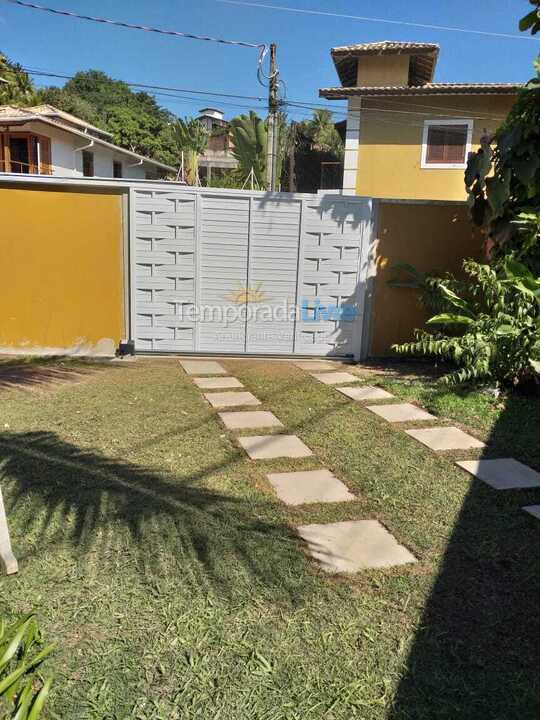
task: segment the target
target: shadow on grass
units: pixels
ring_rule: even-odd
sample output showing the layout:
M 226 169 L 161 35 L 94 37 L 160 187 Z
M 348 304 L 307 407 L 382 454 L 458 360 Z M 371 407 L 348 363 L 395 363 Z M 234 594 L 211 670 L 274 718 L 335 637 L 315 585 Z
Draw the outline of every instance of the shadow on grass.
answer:
M 538 550 L 540 535 L 539 523 L 520 509 L 523 505 L 540 503 L 540 490 L 496 490 L 478 480 L 473 480 L 463 504 L 422 617 L 408 657 L 406 670 L 396 694 L 389 720 L 477 720 L 481 719 L 520 720 L 538 718 L 540 713 L 540 557 Z M 508 400 L 507 407 L 492 430 L 486 457 L 513 457 L 540 467 L 540 400 L 515 397 Z
M 151 578 L 168 575 L 184 585 L 206 586 L 224 594 L 234 593 L 247 582 L 259 586 L 258 593 L 268 590 L 275 601 L 297 600 L 301 594 L 300 566 L 303 562 L 295 537 L 287 526 L 270 520 L 265 502 L 250 502 L 204 488 L 205 477 L 237 463 L 236 455 L 222 464 L 208 467 L 195 476 L 181 479 L 159 474 L 140 466 L 111 459 L 64 442 L 51 432 L 9 433 L 0 433 L 0 467 L 8 488 L 9 509 L 27 539 L 26 558 L 45 552 L 53 545 L 70 545 L 82 564 L 91 553 L 93 563 L 103 561 L 106 567 L 112 562 L 136 563 L 139 571 Z M 24 554 L 20 559 L 24 571 Z
M 42 358 L 30 359 L 0 359 L 0 390 L 11 389 L 18 389 L 29 390 L 71 382 L 76 382 L 101 370 L 113 368 L 117 366 L 105 361 L 88 362 L 81 360 L 62 360 L 55 356 L 48 359 Z

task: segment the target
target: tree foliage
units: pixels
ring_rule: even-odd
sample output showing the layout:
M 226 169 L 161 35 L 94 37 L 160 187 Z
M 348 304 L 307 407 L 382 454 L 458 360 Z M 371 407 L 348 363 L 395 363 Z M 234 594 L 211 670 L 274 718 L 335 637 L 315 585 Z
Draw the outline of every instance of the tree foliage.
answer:
M 196 119 L 192 119 L 186 118 L 183 120 L 179 118 L 171 126 L 172 135 L 180 157 L 183 153 L 184 165 L 184 173 L 186 182 L 191 185 L 195 185 L 198 180 L 198 159 L 205 151 L 208 145 L 208 133 L 204 126 Z
M 34 104 L 36 100 L 36 90 L 31 80 L 28 75 L 19 64 L 9 61 L 6 56 L 0 53 L 0 89 L 0 104 L 4 105 L 25 106 Z
M 494 381 L 501 385 L 516 385 L 532 378 L 540 369 L 540 277 L 535 277 L 524 265 L 508 258 L 498 272 L 493 267 L 470 260 L 464 261 L 464 269 L 468 279 L 458 291 L 451 289 L 461 285 L 453 277 L 451 281 L 440 279 L 437 285 L 440 311 L 428 321 L 428 325 L 444 329 L 433 332 L 416 330 L 414 342 L 393 346 L 398 353 L 438 357 L 451 362 L 458 367 L 443 378 L 444 382 L 452 384 L 474 380 Z
M 250 111 L 248 115 L 243 114 L 231 119 L 230 127 L 234 146 L 232 152 L 238 163 L 238 172 L 242 180 L 247 179 L 252 169 L 260 187 L 264 187 L 266 179 L 267 130 L 265 122 L 254 111 Z
M 483 138 L 479 151 L 470 154 L 465 177 L 465 181 L 469 194 L 469 204 L 473 221 L 485 228 L 488 240 L 487 249 L 495 264 L 500 263 L 509 255 L 523 262 L 538 275 L 540 269 L 540 57 L 535 64 L 537 75 L 525 87 L 504 123 L 496 132 L 494 138 Z M 522 19 L 520 27 L 535 33 L 540 29 L 540 0 L 534 0 L 531 4 L 537 8 Z

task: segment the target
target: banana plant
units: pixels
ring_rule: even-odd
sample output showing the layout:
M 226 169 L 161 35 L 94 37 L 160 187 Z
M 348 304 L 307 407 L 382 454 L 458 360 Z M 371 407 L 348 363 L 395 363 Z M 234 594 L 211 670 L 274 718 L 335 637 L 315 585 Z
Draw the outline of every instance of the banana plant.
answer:
M 199 156 L 204 153 L 208 145 L 208 133 L 203 125 L 196 119 L 183 119 L 178 118 L 171 127 L 172 131 L 179 153 L 183 153 L 183 166 L 185 179 L 188 185 L 196 185 L 198 181 L 198 166 Z
M 248 178 L 252 170 L 260 187 L 264 187 L 265 183 L 267 140 L 267 131 L 265 123 L 254 111 L 250 111 L 249 115 L 240 115 L 232 119 L 230 126 L 233 142 L 232 152 L 238 163 L 238 170 L 242 180 Z
M 42 662 L 51 654 L 55 647 L 54 643 L 43 646 L 41 631 L 34 615 L 31 614 L 8 626 L 3 618 L 0 619 L 0 717 L 4 720 L 38 720 L 46 703 L 52 683 L 52 678 L 42 681 L 38 673 L 38 669 Z

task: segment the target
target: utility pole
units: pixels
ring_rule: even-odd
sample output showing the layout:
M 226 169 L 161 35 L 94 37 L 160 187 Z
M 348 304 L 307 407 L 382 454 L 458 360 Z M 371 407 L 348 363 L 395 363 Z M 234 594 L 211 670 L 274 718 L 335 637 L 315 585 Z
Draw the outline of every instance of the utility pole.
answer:
M 268 101 L 269 109 L 267 133 L 266 174 L 266 186 L 268 191 L 275 192 L 277 189 L 277 159 L 278 137 L 278 111 L 279 107 L 278 92 L 278 75 L 276 61 L 276 43 L 270 44 L 270 64 L 269 87 L 269 97 Z

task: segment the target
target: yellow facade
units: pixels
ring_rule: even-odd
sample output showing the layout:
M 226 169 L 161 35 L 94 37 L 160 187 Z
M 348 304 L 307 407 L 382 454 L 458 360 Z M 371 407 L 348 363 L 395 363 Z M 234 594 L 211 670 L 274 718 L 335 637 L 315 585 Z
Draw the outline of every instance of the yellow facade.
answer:
M 124 333 L 122 199 L 120 195 L 85 192 L 67 192 L 54 189 L 21 189 L 1 188 L 0 196 L 0 353 L 42 354 L 61 353 L 92 355 L 112 355 Z
M 410 56 L 406 55 L 393 54 L 391 55 L 377 55 L 365 57 L 358 63 L 357 72 L 357 86 L 381 87 L 388 86 L 404 86 L 408 85 Z
M 450 96 L 403 97 L 395 98 L 362 98 L 356 191 L 358 195 L 382 198 L 428 200 L 462 200 L 466 198 L 463 168 L 421 168 L 424 120 L 473 119 L 472 150 L 477 149 L 482 135 L 493 133 L 502 122 L 515 101 L 515 97 L 490 95 L 468 96 Z

